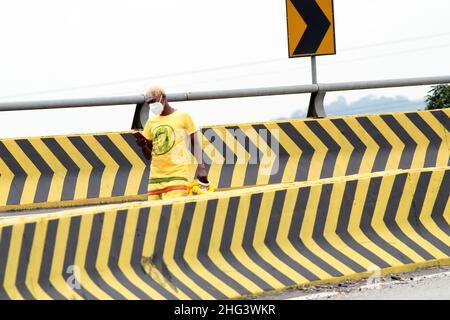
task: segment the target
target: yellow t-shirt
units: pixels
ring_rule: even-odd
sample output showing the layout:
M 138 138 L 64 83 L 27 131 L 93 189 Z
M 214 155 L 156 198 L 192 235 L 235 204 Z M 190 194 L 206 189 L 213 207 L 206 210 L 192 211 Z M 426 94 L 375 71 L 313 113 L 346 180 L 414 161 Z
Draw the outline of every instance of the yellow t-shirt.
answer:
M 191 160 L 190 151 L 187 149 L 190 144 L 190 135 L 198 130 L 188 112 L 177 110 L 171 114 L 165 116 L 161 115 L 149 119 L 144 128 L 143 133 L 144 137 L 153 142 L 150 179 L 150 183 L 154 183 L 159 181 L 163 182 L 167 179 L 182 178 L 187 181 L 188 175 L 188 166 Z

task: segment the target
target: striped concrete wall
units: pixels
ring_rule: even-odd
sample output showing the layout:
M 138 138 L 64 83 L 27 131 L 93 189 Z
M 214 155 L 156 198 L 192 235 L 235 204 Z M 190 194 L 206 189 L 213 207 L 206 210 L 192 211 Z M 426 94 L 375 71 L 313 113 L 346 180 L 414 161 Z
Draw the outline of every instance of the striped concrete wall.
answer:
M 204 157 L 211 182 L 222 189 L 287 182 L 310 181 L 326 178 L 378 172 L 395 169 L 424 168 L 450 165 L 450 109 L 443 110 L 310 120 L 281 121 L 230 126 L 217 126 L 201 128 Z M 147 189 L 147 181 L 149 173 L 148 163 L 143 157 L 131 133 L 105 134 L 0 140 L 0 210 L 30 207 L 55 207 L 73 204 L 144 199 Z M 193 179 L 196 166 L 192 156 L 191 175 Z
M 109 133 L 105 134 L 42 137 L 23 139 L 0 139 L 0 209 L 48 206 L 59 206 L 63 203 L 74 204 L 117 200 L 135 199 L 138 194 L 146 194 L 149 172 L 147 161 L 143 156 L 131 133 Z
M 242 124 L 234 126 L 218 126 L 203 128 L 203 147 L 206 161 L 213 164 L 207 167 L 212 182 L 221 188 L 261 185 L 284 182 L 309 181 L 326 178 L 378 172 L 395 169 L 425 168 L 450 165 L 450 109 L 443 110 L 377 115 L 342 117 L 313 120 L 282 121 L 253 124 Z
M 228 191 L 192 198 L 137 205 L 111 205 L 94 210 L 85 209 L 57 215 L 33 216 L 0 221 L 0 299 L 213 299 L 241 297 L 298 285 L 368 276 L 370 271 L 381 269 L 381 273 L 411 270 L 423 266 L 450 263 L 450 206 L 449 201 L 450 167 L 386 172 L 309 182 L 302 182 Z M 74 278 L 72 270 L 79 270 L 79 276 Z

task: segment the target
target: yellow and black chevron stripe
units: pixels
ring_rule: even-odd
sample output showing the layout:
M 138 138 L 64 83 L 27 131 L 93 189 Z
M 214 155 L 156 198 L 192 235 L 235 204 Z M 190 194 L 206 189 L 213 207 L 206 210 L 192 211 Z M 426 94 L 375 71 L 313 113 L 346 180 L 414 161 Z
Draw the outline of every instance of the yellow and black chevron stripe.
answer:
M 310 120 L 284 121 L 226 126 L 217 126 L 202 128 L 202 141 L 205 160 L 210 179 L 214 186 L 222 189 L 287 182 L 310 181 L 326 178 L 378 172 L 386 170 L 445 166 L 450 164 L 449 109 L 442 110 Z M 149 174 L 149 163 L 144 158 L 131 133 L 103 134 L 0 140 L 0 210 L 21 209 L 26 207 L 61 206 L 86 203 L 145 199 L 147 192 L 147 181 Z M 192 156 L 192 179 L 196 168 L 195 161 Z
M 136 205 L 112 205 L 90 210 L 77 210 L 57 215 L 34 216 L 0 221 L 0 299 L 208 299 L 237 298 L 292 286 L 368 276 L 372 270 L 381 269 L 381 273 L 411 270 L 423 266 L 450 263 L 450 206 L 449 201 L 450 167 L 414 170 L 400 170 L 310 182 L 302 182 L 235 190 L 189 198 Z M 68 284 L 73 266 L 80 269 L 79 288 L 72 289 Z
M 450 164 L 450 142 L 449 138 L 450 124 L 450 108 L 444 110 L 343 117 L 309 120 L 279 121 L 228 126 L 215 126 L 202 129 L 204 157 L 210 180 L 220 188 L 224 188 L 271 184 L 284 182 L 309 181 L 327 178 L 384 171 L 396 169 L 427 168 L 439 166 L 446 166 Z
M 103 134 L 45 137 L 22 139 L 0 139 L 0 209 L 21 208 L 28 206 L 50 205 L 59 206 L 65 203 L 80 203 L 88 201 L 94 202 L 104 200 L 127 197 L 135 198 L 140 194 L 146 194 L 149 174 L 149 166 L 131 133 L 109 133 Z

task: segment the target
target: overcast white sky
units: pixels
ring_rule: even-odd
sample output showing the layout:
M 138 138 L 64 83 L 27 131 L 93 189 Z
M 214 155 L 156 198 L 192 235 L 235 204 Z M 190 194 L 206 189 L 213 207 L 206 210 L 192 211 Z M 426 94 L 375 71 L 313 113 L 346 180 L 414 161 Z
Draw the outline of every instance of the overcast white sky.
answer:
M 154 84 L 162 86 L 169 92 L 306 84 L 311 82 L 309 58 L 288 59 L 285 0 L 130 0 L 126 1 L 108 0 L 1 0 L 0 5 L 0 101 L 36 99 L 69 98 L 143 93 L 147 87 Z M 335 11 L 337 55 L 318 57 L 318 82 L 333 82 L 425 76 L 450 75 L 450 0 L 334 0 Z M 128 130 L 134 111 L 133 106 L 47 111 L 0 112 L 0 137 Z M 189 111 L 199 125 L 269 120 L 278 117 L 290 115 L 293 111 L 307 107 L 308 95 L 179 103 L 176 107 Z M 328 94 L 326 101 L 331 102 L 341 95 L 352 101 L 368 94 L 391 96 L 401 95 L 416 99 L 424 96 L 430 87 L 405 88 Z M 267 59 L 273 62 L 253 64 Z M 241 65 L 233 68 L 219 68 L 232 65 Z M 210 72 L 194 72 L 214 68 Z

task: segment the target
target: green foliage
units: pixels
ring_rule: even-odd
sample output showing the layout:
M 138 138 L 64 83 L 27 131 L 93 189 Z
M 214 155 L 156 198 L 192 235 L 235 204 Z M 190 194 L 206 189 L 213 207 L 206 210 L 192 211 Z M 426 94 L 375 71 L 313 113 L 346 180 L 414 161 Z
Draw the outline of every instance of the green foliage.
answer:
M 426 98 L 427 105 L 427 109 L 430 110 L 436 109 L 449 108 L 450 106 L 450 85 L 435 85 L 437 86 L 433 86 Z

